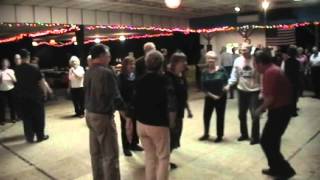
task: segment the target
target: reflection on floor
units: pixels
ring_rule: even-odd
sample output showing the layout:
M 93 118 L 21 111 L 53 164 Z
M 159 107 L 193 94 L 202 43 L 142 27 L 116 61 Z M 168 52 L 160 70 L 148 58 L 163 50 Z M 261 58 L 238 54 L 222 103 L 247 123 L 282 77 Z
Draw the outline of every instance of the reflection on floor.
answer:
M 88 131 L 84 119 L 69 118 L 73 109 L 70 101 L 60 100 L 47 107 L 47 131 L 50 136 L 50 140 L 36 144 L 25 144 L 21 122 L 0 127 L 0 180 L 19 179 L 23 180 L 70 179 L 86 180 L 91 179 L 91 171 L 88 141 Z M 171 160 L 180 166 L 170 174 L 170 180 L 207 180 L 216 179 L 221 180 L 238 179 L 249 180 L 272 179 L 269 177 L 261 175 L 261 169 L 266 167 L 266 160 L 259 145 L 252 146 L 247 142 L 237 142 L 236 140 L 239 135 L 239 123 L 237 117 L 237 100 L 229 100 L 226 116 L 225 135 L 224 141 L 218 145 L 213 142 L 201 142 L 197 140 L 203 133 L 202 117 L 203 107 L 203 99 L 196 98 L 190 102 L 194 115 L 193 119 L 185 119 L 181 148 L 173 153 Z M 320 120 L 320 101 L 307 97 L 301 99 L 299 103 L 300 110 L 299 117 L 292 119 L 288 129 L 283 138 L 282 150 L 298 173 L 293 179 L 309 180 L 320 180 Z M 139 152 L 128 158 L 120 154 L 121 174 L 123 180 L 142 180 L 144 175 L 143 153 Z M 215 139 L 215 114 L 211 124 L 211 136 Z M 117 124 L 119 129 L 119 117 L 116 113 Z M 265 116 L 261 121 L 263 127 L 265 121 Z M 119 137 L 119 146 L 121 142 Z

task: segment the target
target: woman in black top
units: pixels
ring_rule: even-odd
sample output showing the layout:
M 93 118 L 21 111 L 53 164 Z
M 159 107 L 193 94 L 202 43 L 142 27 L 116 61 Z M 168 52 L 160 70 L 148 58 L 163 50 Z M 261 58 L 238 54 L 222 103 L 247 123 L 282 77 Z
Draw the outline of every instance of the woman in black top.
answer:
M 183 125 L 184 111 L 188 106 L 187 102 L 188 96 L 188 91 L 187 81 L 183 73 L 185 73 L 184 72 L 186 68 L 186 60 L 187 58 L 185 54 L 181 52 L 176 52 L 171 56 L 170 61 L 170 67 L 166 73 L 166 76 L 174 89 L 174 93 L 176 101 L 176 117 L 175 122 L 171 124 L 170 129 L 170 145 L 171 151 L 175 149 L 180 147 L 180 140 L 182 132 Z M 171 163 L 171 168 L 174 169 L 177 167 L 175 163 Z
M 130 144 L 129 142 L 126 135 L 126 119 L 125 119 L 121 116 L 120 115 L 121 125 L 121 133 L 123 149 L 125 156 L 132 156 L 132 154 L 129 150 L 136 151 L 140 151 L 144 150 L 139 146 L 138 147 L 139 139 L 137 134 L 135 116 L 133 108 L 133 98 L 136 80 L 135 73 L 135 60 L 133 57 L 127 56 L 122 62 L 121 72 L 120 73 L 118 77 L 118 83 L 120 92 L 123 99 L 128 109 L 127 114 L 132 120 L 133 124 L 133 134 L 132 141 Z

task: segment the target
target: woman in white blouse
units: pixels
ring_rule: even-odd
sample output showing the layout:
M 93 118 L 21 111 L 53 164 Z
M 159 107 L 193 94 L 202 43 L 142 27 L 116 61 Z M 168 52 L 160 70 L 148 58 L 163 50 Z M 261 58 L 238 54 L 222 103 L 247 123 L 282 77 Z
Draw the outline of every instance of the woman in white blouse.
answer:
M 5 119 L 5 111 L 6 105 L 8 105 L 10 110 L 10 117 L 12 122 L 15 122 L 15 117 L 14 96 L 13 89 L 14 91 L 14 84 L 16 81 L 15 72 L 11 69 L 9 69 L 10 65 L 10 63 L 8 59 L 4 59 L 1 61 L 0 78 L 0 125 L 4 125 Z
M 74 105 L 75 113 L 74 117 L 78 117 L 83 118 L 84 116 L 84 93 L 83 84 L 84 76 L 85 72 L 83 67 L 81 66 L 80 65 L 80 61 L 78 57 L 74 56 L 72 56 L 69 61 L 70 66 L 69 73 L 69 82 L 71 97 Z
M 311 74 L 314 88 L 315 96 L 316 98 L 320 98 L 320 53 L 318 47 L 313 47 L 312 52 L 313 50 L 313 54 L 310 56 Z

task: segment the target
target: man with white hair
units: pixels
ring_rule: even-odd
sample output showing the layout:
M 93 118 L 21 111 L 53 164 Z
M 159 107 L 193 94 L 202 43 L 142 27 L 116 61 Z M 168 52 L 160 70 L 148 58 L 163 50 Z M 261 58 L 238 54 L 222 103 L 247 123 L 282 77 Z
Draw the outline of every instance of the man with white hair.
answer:
M 146 73 L 145 56 L 148 52 L 152 50 L 156 50 L 156 47 L 154 43 L 152 42 L 147 42 L 146 44 L 145 42 L 143 49 L 144 49 L 144 53 L 145 55 L 140 57 L 140 58 L 137 59 L 136 64 L 136 74 L 137 78 L 139 78 L 145 74 Z
M 241 136 L 237 139 L 240 141 L 249 140 L 249 137 L 247 127 L 247 112 L 249 109 L 251 114 L 252 120 L 252 127 L 251 140 L 250 144 L 253 145 L 259 143 L 260 139 L 259 130 L 259 117 L 255 115 L 255 111 L 259 105 L 260 83 L 260 76 L 256 69 L 255 69 L 252 56 L 250 52 L 251 50 L 251 45 L 243 43 L 240 50 L 242 55 L 235 60 L 234 65 L 232 69 L 231 76 L 228 81 L 228 85 L 225 89 L 230 89 L 230 86 L 237 84 L 238 91 L 239 105 L 238 104 L 239 111 L 239 115 Z
M 80 65 L 80 61 L 78 57 L 74 56 L 73 55 L 70 59 L 69 63 L 71 68 L 69 70 L 69 79 L 70 83 L 69 83 L 71 95 L 75 111 L 75 113 L 74 117 L 78 117 L 83 118 L 84 116 L 84 91 L 83 86 L 84 76 L 85 72 L 83 67 L 81 66 Z

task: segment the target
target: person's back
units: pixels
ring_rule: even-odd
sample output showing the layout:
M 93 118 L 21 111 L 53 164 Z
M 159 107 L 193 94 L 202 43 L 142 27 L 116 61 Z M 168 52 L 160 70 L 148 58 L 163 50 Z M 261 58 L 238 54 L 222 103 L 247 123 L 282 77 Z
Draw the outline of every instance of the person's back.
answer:
M 17 94 L 19 97 L 30 98 L 34 98 L 38 99 L 42 97 L 42 94 L 39 82 L 42 78 L 42 76 L 39 70 L 33 66 L 25 63 L 22 64 L 16 68 L 15 72 L 17 80 L 16 89 Z
M 112 114 L 114 110 L 113 104 L 115 99 L 114 96 L 117 94 L 114 90 L 118 89 L 114 86 L 116 86 L 114 74 L 113 74 L 112 70 L 100 65 L 93 65 L 87 72 L 85 78 L 85 98 L 86 106 L 85 108 L 90 112 L 101 114 Z
M 233 55 L 227 52 L 225 52 L 221 54 L 221 65 L 224 67 L 232 67 L 234 62 Z
M 167 107 L 166 80 L 164 76 L 157 73 L 148 73 L 141 78 L 141 79 L 137 81 L 136 89 L 135 102 L 135 108 L 137 116 L 137 119 L 141 122 L 145 124 L 159 126 L 168 126 L 169 122 L 168 123 L 167 111 Z

